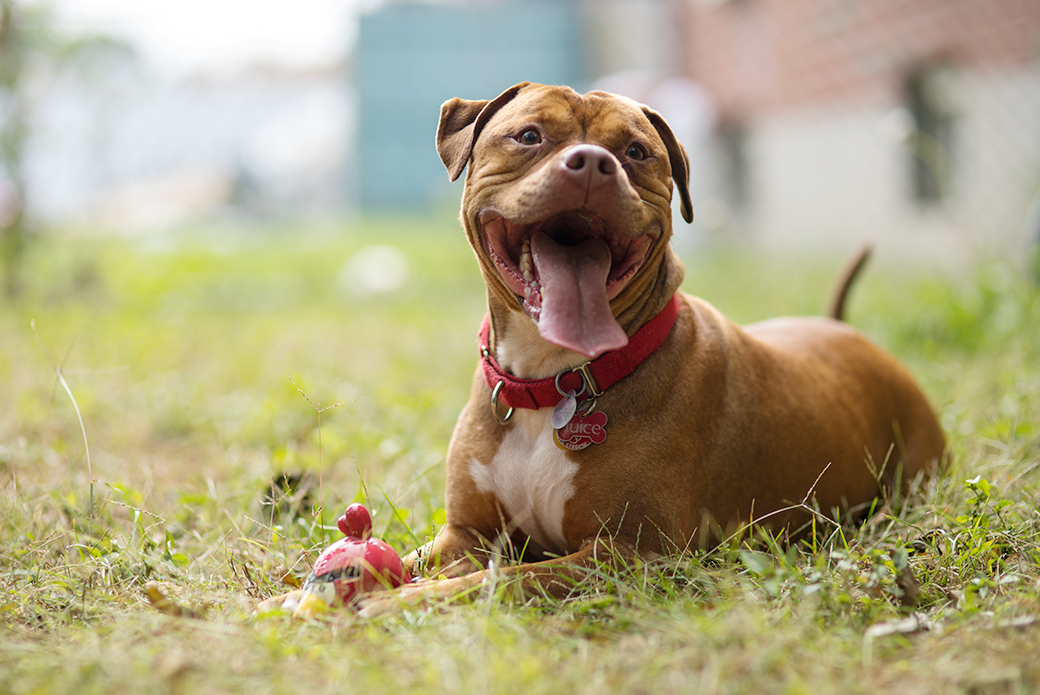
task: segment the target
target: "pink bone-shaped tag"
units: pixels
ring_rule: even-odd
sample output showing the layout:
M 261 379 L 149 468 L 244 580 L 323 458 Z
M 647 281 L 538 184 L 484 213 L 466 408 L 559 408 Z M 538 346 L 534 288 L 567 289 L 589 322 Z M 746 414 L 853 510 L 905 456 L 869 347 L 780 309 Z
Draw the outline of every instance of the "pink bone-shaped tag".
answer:
M 575 451 L 583 449 L 594 443 L 599 444 L 605 440 L 606 436 L 605 428 L 607 421 L 606 412 L 596 411 L 584 417 L 578 414 L 574 415 L 569 422 L 562 427 L 554 431 L 554 439 L 558 446 L 564 449 Z

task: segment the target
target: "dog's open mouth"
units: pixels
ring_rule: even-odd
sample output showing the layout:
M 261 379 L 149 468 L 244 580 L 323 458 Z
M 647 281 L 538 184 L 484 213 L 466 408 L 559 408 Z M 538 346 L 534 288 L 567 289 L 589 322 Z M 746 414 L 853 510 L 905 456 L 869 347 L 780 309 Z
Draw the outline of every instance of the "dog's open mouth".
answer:
M 634 239 L 613 231 L 602 217 L 588 210 L 573 210 L 560 213 L 534 223 L 515 223 L 491 211 L 482 212 L 479 221 L 484 243 L 506 286 L 517 295 L 525 312 L 536 322 L 542 337 L 550 342 L 590 357 L 627 345 L 627 337 L 611 313 L 610 302 L 628 283 L 643 263 L 657 236 L 647 233 Z

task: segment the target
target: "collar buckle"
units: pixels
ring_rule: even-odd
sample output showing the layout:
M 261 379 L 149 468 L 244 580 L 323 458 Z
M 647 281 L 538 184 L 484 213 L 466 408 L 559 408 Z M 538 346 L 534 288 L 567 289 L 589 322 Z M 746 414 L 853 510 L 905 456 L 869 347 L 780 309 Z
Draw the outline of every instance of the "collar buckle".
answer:
M 580 373 L 579 374 L 583 380 L 583 390 L 587 389 L 591 398 L 595 399 L 603 395 L 603 391 L 600 390 L 593 377 L 590 368 L 591 362 L 588 361 L 568 371 Z

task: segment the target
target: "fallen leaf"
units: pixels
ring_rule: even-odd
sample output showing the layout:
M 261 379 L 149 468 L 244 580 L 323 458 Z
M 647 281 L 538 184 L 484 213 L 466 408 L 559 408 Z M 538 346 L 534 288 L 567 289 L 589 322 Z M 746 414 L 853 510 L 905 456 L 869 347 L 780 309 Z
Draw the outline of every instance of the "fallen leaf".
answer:
M 179 604 L 166 596 L 160 588 L 158 584 L 154 582 L 150 582 L 145 585 L 144 590 L 146 597 L 154 608 L 163 614 L 171 616 L 198 619 L 204 618 L 204 615 L 200 612 Z

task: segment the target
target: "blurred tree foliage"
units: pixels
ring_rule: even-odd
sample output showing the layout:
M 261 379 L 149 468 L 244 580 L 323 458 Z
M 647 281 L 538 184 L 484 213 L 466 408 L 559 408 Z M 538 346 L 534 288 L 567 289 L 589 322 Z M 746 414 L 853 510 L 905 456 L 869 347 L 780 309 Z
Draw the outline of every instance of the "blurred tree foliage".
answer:
M 12 0 L 0 0 L 0 263 L 4 276 L 4 290 L 8 297 L 13 297 L 18 291 L 18 262 L 22 255 L 25 239 L 23 158 L 28 131 L 27 116 L 26 74 L 34 44 L 38 42 L 39 20 L 43 12 L 38 9 L 27 10 L 20 6 L 15 6 Z
M 25 156 L 32 127 L 32 111 L 37 102 L 44 97 L 51 82 L 61 74 L 71 74 L 81 81 L 90 81 L 92 69 L 104 64 L 104 56 L 113 52 L 125 54 L 134 52 L 126 43 L 103 36 L 69 37 L 57 30 L 54 17 L 46 3 L 29 5 L 11 0 L 0 0 L 0 272 L 3 276 L 3 290 L 9 299 L 17 297 L 20 287 L 20 266 L 33 224 L 26 214 L 26 197 L 32 193 L 26 190 Z

